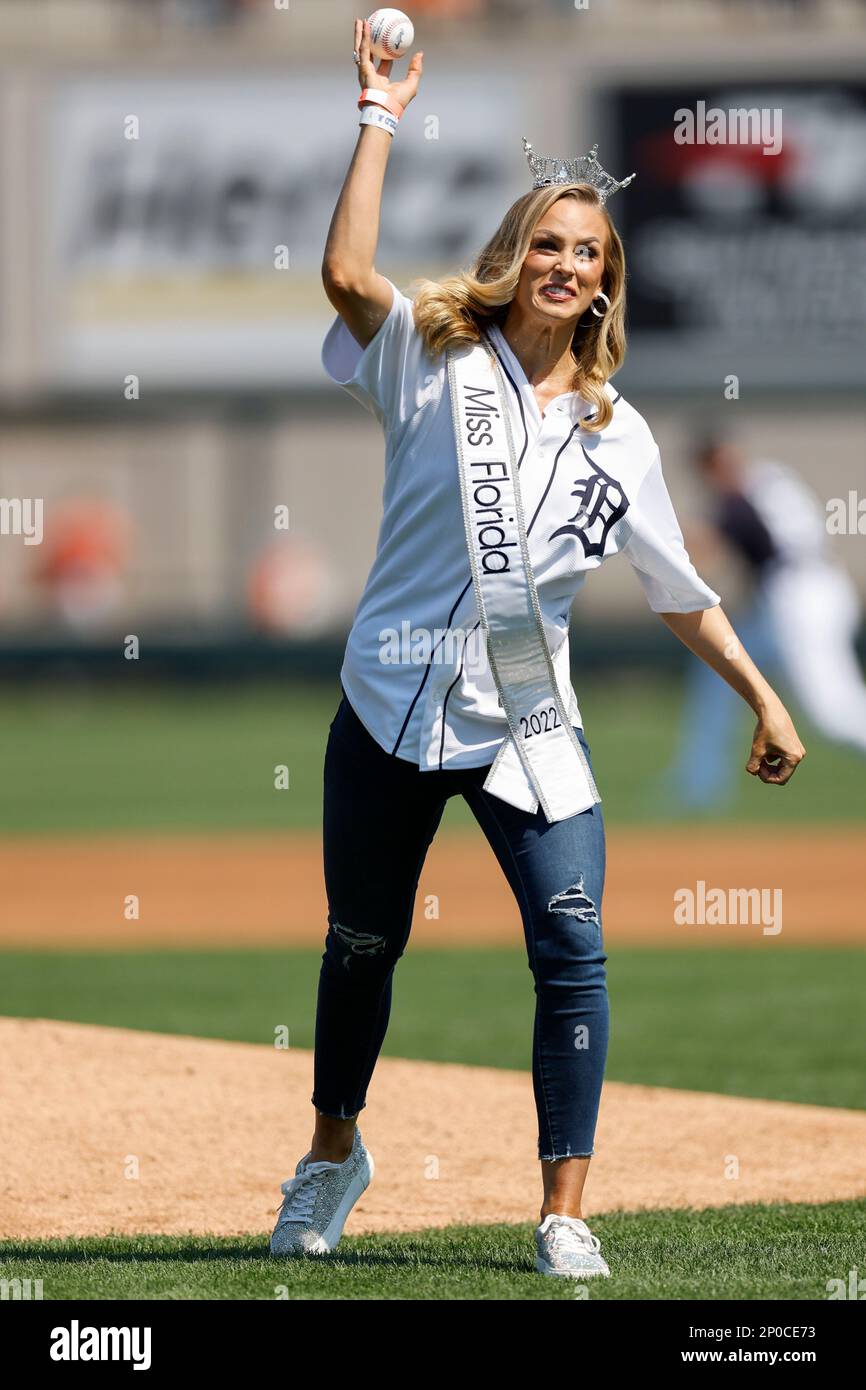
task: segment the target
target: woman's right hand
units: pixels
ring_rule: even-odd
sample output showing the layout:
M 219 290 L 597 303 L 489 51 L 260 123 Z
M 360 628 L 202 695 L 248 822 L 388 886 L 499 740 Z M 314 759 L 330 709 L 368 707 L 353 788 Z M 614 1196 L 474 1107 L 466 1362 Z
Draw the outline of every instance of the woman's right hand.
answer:
M 423 51 L 413 54 L 406 77 L 398 82 L 388 81 L 394 59 L 381 59 L 377 71 L 371 51 L 369 23 L 361 19 L 355 19 L 354 50 L 359 54 L 358 75 L 361 88 L 377 88 L 390 92 L 404 109 L 416 94 L 422 71 Z

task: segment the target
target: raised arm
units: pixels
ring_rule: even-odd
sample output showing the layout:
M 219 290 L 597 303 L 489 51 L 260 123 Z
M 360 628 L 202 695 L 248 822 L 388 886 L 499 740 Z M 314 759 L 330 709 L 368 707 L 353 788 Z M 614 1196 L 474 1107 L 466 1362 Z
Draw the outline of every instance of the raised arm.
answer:
M 786 785 L 804 755 L 805 751 L 785 706 L 749 657 L 720 605 L 699 611 L 683 613 L 662 612 L 658 615 L 686 646 L 719 674 L 750 706 L 758 717 L 746 770 L 768 784 Z
M 392 290 L 387 280 L 376 272 L 373 264 L 378 240 L 382 187 L 393 135 L 378 126 L 363 125 L 330 225 L 322 263 L 323 285 L 328 298 L 362 348 L 368 346 L 392 307 Z M 394 60 L 381 60 L 377 71 L 370 51 L 370 24 L 355 20 L 354 49 L 359 54 L 358 75 L 361 89 L 372 87 L 388 91 L 404 108 L 415 97 L 422 70 L 423 53 L 413 54 L 406 78 L 395 83 L 388 80 Z

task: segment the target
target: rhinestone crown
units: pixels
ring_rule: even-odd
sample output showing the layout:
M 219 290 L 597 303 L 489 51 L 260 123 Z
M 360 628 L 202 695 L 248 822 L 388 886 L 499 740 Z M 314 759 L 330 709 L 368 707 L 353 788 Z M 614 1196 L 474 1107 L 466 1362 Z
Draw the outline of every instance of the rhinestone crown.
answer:
M 554 184 L 585 183 L 592 185 L 597 191 L 602 204 L 615 192 L 631 183 L 636 176 L 634 172 L 624 180 L 618 181 L 604 170 L 596 158 L 598 144 L 593 145 L 588 154 L 572 160 L 549 157 L 537 156 L 532 153 L 532 146 L 524 136 L 523 143 L 529 165 L 534 177 L 533 188 Z

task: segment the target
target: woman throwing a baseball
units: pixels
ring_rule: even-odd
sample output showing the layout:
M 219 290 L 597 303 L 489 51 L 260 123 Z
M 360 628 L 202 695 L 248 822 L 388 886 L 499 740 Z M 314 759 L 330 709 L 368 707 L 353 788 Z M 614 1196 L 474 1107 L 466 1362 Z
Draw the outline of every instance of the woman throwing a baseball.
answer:
M 332 1251 L 353 1205 L 374 1174 L 356 1122 L 386 1033 L 395 966 L 407 944 L 419 875 L 448 798 L 464 796 L 496 856 L 520 910 L 536 997 L 532 1068 L 543 1192 L 536 1238 L 536 1269 L 543 1274 L 582 1278 L 610 1273 L 580 1206 L 591 1156 L 608 1044 L 608 1008 L 602 922 L 605 846 L 600 798 L 571 678 L 568 635 L 570 606 L 587 573 L 620 551 L 628 557 L 652 610 L 753 708 L 757 722 L 746 770 L 768 784 L 786 784 L 805 753 L 786 710 L 738 642 L 716 594 L 697 574 L 685 550 L 650 427 L 610 382 L 624 357 L 624 251 L 605 202 L 632 179 L 619 183 L 590 155 L 567 161 L 528 156 L 534 186 L 510 207 L 471 267 L 439 282 L 423 281 L 413 302 L 374 268 L 384 174 L 399 120 L 419 89 L 423 54 L 414 54 L 404 80 L 390 82 L 390 60 L 373 65 L 368 29 L 356 21 L 361 133 L 331 223 L 323 260 L 324 289 L 337 314 L 323 345 L 322 364 L 382 425 L 385 441 L 384 510 L 376 555 L 349 637 L 341 674 L 343 697 L 331 726 L 324 768 L 324 863 L 329 913 L 318 995 L 311 1148 L 288 1181 L 270 1249 L 277 1255 Z

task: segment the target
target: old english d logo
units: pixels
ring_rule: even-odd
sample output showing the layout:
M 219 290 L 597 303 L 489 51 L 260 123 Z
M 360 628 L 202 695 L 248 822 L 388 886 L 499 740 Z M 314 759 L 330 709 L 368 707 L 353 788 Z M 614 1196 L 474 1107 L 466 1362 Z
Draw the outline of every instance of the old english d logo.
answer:
M 568 522 L 553 532 L 549 540 L 564 535 L 575 535 L 581 541 L 586 557 L 603 556 L 607 536 L 611 528 L 625 515 L 630 502 L 619 484 L 587 458 L 591 472 L 587 477 L 576 480 L 571 495 L 578 500 L 577 509 Z

